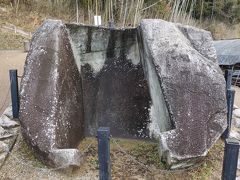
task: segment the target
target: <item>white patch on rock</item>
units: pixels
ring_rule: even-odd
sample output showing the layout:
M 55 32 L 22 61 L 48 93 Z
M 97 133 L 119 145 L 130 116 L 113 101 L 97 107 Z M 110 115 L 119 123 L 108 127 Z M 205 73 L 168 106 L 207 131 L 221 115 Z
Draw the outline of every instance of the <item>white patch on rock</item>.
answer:
M 82 66 L 88 64 L 90 65 L 92 69 L 94 74 L 98 74 L 96 73 L 100 72 L 103 67 L 105 63 L 106 56 L 106 52 L 105 51 L 102 51 L 98 52 L 94 52 L 82 54 L 82 60 L 81 64 Z
M 129 50 L 127 55 L 127 59 L 130 59 L 131 61 L 134 65 L 138 65 L 140 63 L 140 59 L 139 50 L 138 43 L 135 43 L 135 44 L 131 46 Z

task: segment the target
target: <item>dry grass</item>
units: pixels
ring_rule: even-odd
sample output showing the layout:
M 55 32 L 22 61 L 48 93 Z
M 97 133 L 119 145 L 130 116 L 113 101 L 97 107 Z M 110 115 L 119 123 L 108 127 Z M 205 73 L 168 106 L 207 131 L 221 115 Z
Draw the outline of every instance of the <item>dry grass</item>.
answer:
M 13 33 L 5 32 L 4 32 L 0 30 L 0 50 L 2 49 L 6 50 L 15 49 L 23 49 L 23 42 L 27 39 L 19 35 Z
M 192 18 L 191 15 L 195 2 L 196 1 L 183 0 L 181 4 L 180 1 L 176 0 L 171 1 L 161 0 L 152 1 L 138 0 L 126 0 L 118 1 L 114 0 L 96 1 L 89 0 L 81 1 L 81 4 L 74 1 L 63 1 L 65 0 L 51 1 L 44 0 L 42 1 L 35 1 L 37 2 L 30 1 L 20 2 L 19 6 L 12 7 L 9 2 L 2 3 L 2 5 L 12 10 L 8 17 L 10 18 L 15 25 L 20 25 L 18 21 L 24 19 L 31 19 L 30 24 L 36 23 L 43 17 L 54 17 L 68 21 L 75 21 L 75 22 L 79 19 L 81 23 L 90 24 L 94 24 L 93 19 L 94 15 L 102 15 L 102 25 L 107 26 L 109 21 L 114 21 L 118 27 L 136 27 L 139 23 L 141 19 L 146 18 L 159 18 L 164 19 L 175 22 L 180 22 L 185 24 L 189 24 Z M 39 18 L 35 19 L 36 16 L 32 16 L 32 13 L 37 13 L 38 17 Z M 188 14 L 188 7 L 190 7 L 190 11 Z M 9 19 L 1 18 L 5 21 Z M 32 29 L 30 26 L 28 29 Z
M 120 150 L 118 146 L 112 141 L 110 145 L 111 147 L 111 159 L 112 179 L 152 179 L 173 180 L 212 179 L 220 179 L 221 175 L 223 151 L 223 143 L 220 139 L 209 153 L 202 163 L 199 166 L 189 170 L 181 171 L 166 171 L 164 164 L 160 163 L 157 150 L 157 144 L 142 141 L 130 140 L 122 140 L 118 139 L 117 142 L 124 150 L 138 161 L 145 165 L 144 166 L 140 165 L 130 157 Z M 42 163 L 37 160 L 32 152 L 28 147 L 21 137 L 20 137 L 15 147 L 6 164 L 0 171 L 0 177 L 9 178 L 14 180 L 20 177 L 23 179 L 35 179 L 39 178 L 46 179 L 72 179 L 87 178 L 98 179 L 98 169 L 97 146 L 97 141 L 93 138 L 84 139 L 79 146 L 80 151 L 85 152 L 81 167 L 75 169 L 71 172 L 61 171 L 54 171 L 46 168 Z M 152 171 L 148 170 L 152 168 Z
M 208 20 L 208 21 L 199 22 L 193 19 L 186 11 L 184 6 L 189 2 L 187 1 L 180 6 L 178 1 L 172 1 L 172 3 L 166 3 L 165 1 L 161 1 L 161 3 L 143 4 L 143 0 L 123 1 L 117 7 L 115 3 L 119 1 L 107 0 L 104 7 L 99 6 L 97 10 L 94 4 L 89 4 L 84 7 L 79 7 L 79 22 L 87 24 L 93 24 L 93 16 L 96 12 L 101 15 L 102 15 L 103 25 L 107 26 L 109 20 L 114 19 L 118 27 L 122 27 L 137 26 L 142 18 L 159 18 L 169 20 L 175 22 L 180 22 L 185 24 L 189 24 L 195 26 L 211 31 L 213 35 L 214 39 L 219 39 L 240 38 L 240 24 L 234 25 L 229 25 L 219 22 L 212 21 Z M 75 6 L 72 10 L 60 8 L 61 4 L 55 7 L 42 3 L 45 1 L 39 1 L 39 4 L 34 5 L 30 8 L 26 6 L 21 6 L 17 11 L 5 2 L 5 3 L 0 6 L 6 10 L 2 11 L 0 7 L 0 26 L 5 25 L 9 23 L 13 24 L 27 32 L 33 32 L 42 24 L 45 19 L 61 19 L 66 22 L 73 22 L 77 20 L 76 10 Z M 13 36 L 13 41 L 8 38 L 11 42 L 18 39 Z M 11 44 L 10 42 L 6 42 L 4 43 Z M 13 45 L 13 49 L 17 47 Z M 4 35 L 1 34 L 1 36 L 6 36 L 6 34 Z M 80 8 L 86 8 L 84 10 Z M 115 14 L 112 14 L 114 10 Z
M 23 28 L 24 31 L 28 31 L 31 32 L 35 31 L 37 27 L 39 27 L 42 23 L 42 22 L 48 17 L 44 15 L 37 12 L 31 11 L 30 12 L 26 11 L 20 11 L 16 14 L 12 8 L 8 6 L 5 6 L 6 10 L 7 11 L 1 11 L 0 9 L 0 26 L 2 25 L 6 25 L 11 24 L 15 25 L 15 26 Z
M 214 39 L 218 40 L 223 39 L 227 39 L 240 38 L 240 24 L 231 25 L 223 23 L 224 22 L 216 22 L 214 21 L 212 22 L 207 21 L 200 25 L 200 27 L 210 31 L 212 34 Z

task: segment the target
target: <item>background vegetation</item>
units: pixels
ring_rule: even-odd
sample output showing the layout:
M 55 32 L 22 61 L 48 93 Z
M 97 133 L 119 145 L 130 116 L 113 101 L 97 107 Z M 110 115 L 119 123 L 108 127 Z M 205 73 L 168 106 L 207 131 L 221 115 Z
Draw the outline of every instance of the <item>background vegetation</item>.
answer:
M 0 0 L 0 6 L 11 8 L 11 13 L 9 13 L 7 17 L 1 17 L 1 10 L 0 13 L 0 26 L 1 24 L 1 20 L 10 21 L 27 29 L 33 31 L 47 18 L 54 18 L 61 19 L 67 22 L 74 22 L 88 24 L 93 24 L 93 15 L 102 15 L 102 24 L 107 27 L 109 22 L 114 22 L 117 27 L 136 27 L 142 18 L 157 18 L 164 19 L 169 21 L 192 25 L 203 28 L 212 32 L 215 39 L 232 38 L 236 38 L 240 37 L 240 0 Z M 22 19 L 28 19 L 29 23 L 21 23 Z

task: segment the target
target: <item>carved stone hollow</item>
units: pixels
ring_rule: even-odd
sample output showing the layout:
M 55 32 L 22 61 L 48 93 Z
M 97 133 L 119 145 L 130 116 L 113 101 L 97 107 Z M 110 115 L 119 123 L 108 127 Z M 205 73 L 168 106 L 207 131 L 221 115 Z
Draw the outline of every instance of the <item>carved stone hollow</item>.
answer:
M 138 28 L 126 29 L 118 29 L 71 24 L 65 24 L 60 21 L 48 20 L 36 31 L 32 39 L 24 70 L 24 74 L 21 82 L 20 103 L 20 119 L 23 136 L 42 161 L 51 166 L 60 167 L 64 164 L 71 165 L 80 165 L 74 161 L 80 152 L 74 150 L 85 136 L 96 136 L 98 127 L 110 127 L 112 136 L 115 137 L 151 140 L 159 141 L 160 155 L 173 167 L 182 163 L 182 167 L 190 165 L 192 161 L 199 157 L 204 156 L 226 128 L 226 114 L 225 81 L 216 59 L 216 54 L 210 33 L 206 31 L 187 26 L 171 23 L 161 20 L 143 20 Z

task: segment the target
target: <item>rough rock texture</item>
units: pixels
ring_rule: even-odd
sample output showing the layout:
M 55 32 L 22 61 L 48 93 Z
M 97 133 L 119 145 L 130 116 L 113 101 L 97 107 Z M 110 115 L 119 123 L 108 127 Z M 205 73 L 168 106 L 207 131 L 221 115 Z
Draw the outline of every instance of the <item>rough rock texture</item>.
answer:
M 0 126 L 7 128 L 9 128 L 19 126 L 19 123 L 15 121 L 10 119 L 7 115 L 3 114 L 4 115 L 0 116 Z
M 230 133 L 230 137 L 234 138 L 238 140 L 240 140 L 240 108 L 237 108 L 233 110 L 232 119 L 231 129 Z M 238 96 L 235 96 L 235 100 L 237 97 Z M 240 167 L 240 164 L 239 165 Z
M 226 127 L 226 115 L 225 82 L 217 63 L 210 33 L 194 28 L 166 22 L 159 20 L 143 20 L 140 27 L 136 29 L 112 29 L 70 24 L 64 24 L 60 21 L 50 21 L 45 22 L 34 35 L 26 62 L 24 75 L 21 83 L 20 118 L 24 137 L 37 153 L 39 157 L 49 165 L 60 167 L 67 165 L 78 165 L 79 153 L 76 149 L 79 141 L 85 136 L 95 136 L 99 126 L 107 126 L 111 128 L 111 132 L 114 137 L 149 139 L 154 138 L 160 141 L 161 155 L 166 156 L 170 164 L 174 163 L 179 160 L 186 160 L 190 162 L 189 158 L 194 158 L 205 155 L 209 149 L 219 137 Z
M 81 78 L 75 63 L 73 54 L 65 26 L 59 21 L 46 21 L 38 31 L 34 35 L 32 41 L 30 50 L 28 54 L 25 66 L 23 78 L 21 83 L 20 102 L 20 120 L 22 128 L 22 132 L 24 137 L 37 153 L 39 157 L 49 165 L 56 165 L 54 159 L 48 158 L 48 155 L 52 150 L 70 148 L 76 148 L 84 133 L 83 103 L 82 98 Z
M 11 106 L 7 108 L 0 117 L 0 168 L 3 166 L 6 160 L 14 145 L 19 131 L 19 123 L 15 121 L 16 119 L 13 120 L 12 115 L 12 108 Z
M 142 38 L 143 54 L 143 62 L 151 61 L 156 68 L 155 72 L 159 81 L 154 83 L 159 83 L 163 92 L 164 98 L 166 102 L 172 123 L 175 127 L 173 130 L 155 135 L 160 137 L 160 148 L 167 157 L 170 163 L 181 160 L 206 155 L 208 150 L 220 136 L 226 127 L 226 111 L 225 88 L 225 82 L 220 69 L 217 63 L 215 51 L 213 47 L 211 33 L 191 27 L 171 23 L 160 20 L 142 20 L 140 27 L 140 38 Z

